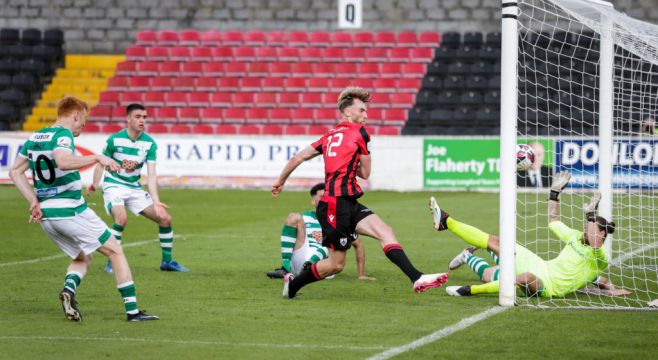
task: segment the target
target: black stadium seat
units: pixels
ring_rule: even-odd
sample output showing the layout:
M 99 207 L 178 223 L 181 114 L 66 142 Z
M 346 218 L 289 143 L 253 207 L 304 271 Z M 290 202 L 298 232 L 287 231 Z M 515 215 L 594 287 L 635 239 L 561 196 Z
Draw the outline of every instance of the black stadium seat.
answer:
M 27 98 L 24 92 L 15 88 L 11 88 L 0 92 L 0 101 L 9 103 L 17 105 L 23 107 L 27 102 Z
M 20 73 L 12 76 L 12 85 L 18 89 L 26 91 L 34 91 L 37 84 L 35 77 L 32 75 L 24 73 Z
M 20 64 L 20 68 L 22 72 L 31 74 L 37 76 L 41 76 L 47 74 L 48 68 L 42 61 L 30 59 L 25 59 Z
M 64 35 L 62 30 L 56 29 L 49 29 L 44 32 L 43 39 L 43 43 L 46 45 L 60 47 L 64 44 Z
M 17 44 L 19 41 L 19 31 L 18 29 L 6 28 L 2 28 L 4 29 L 0 29 L 0 44 L 5 45 L 10 45 Z
M 39 29 L 29 28 L 31 29 L 26 29 L 22 31 L 21 38 L 21 43 L 23 44 L 32 46 L 41 44 L 42 40 L 42 33 Z

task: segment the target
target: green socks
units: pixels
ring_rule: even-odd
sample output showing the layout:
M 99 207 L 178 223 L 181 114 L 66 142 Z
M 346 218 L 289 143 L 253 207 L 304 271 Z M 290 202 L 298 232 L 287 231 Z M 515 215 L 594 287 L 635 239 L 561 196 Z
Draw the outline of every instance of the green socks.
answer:
M 291 272 L 290 265 L 293 251 L 296 240 L 297 234 L 297 228 L 286 225 L 283 225 L 281 236 L 281 250 L 282 266 L 287 272 Z
M 159 238 L 162 254 L 162 262 L 170 262 L 172 259 L 173 235 L 173 231 L 171 226 L 165 227 L 159 226 Z
M 122 297 L 123 297 L 125 309 L 127 314 L 134 314 L 138 313 L 137 301 L 136 296 L 136 290 L 133 282 L 132 281 L 118 285 L 118 289 Z
M 73 293 L 75 293 L 77 288 L 80 284 L 82 280 L 83 276 L 81 273 L 71 271 L 66 274 L 65 280 L 64 287 L 65 288 L 69 290 Z

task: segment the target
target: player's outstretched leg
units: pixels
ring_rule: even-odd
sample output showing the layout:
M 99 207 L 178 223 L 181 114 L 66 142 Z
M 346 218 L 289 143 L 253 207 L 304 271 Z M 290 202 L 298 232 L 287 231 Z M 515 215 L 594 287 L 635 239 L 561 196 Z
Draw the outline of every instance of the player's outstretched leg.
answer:
M 440 231 L 447 229 L 469 244 L 479 248 L 490 249 L 489 245 L 496 245 L 489 243 L 490 235 L 470 225 L 457 221 L 446 212 L 440 208 L 434 197 L 430 197 L 430 210 L 432 214 L 434 224 L 434 228 Z M 495 246 L 493 250 L 497 251 L 497 246 Z
M 59 295 L 59 299 L 66 317 L 68 320 L 78 322 L 82 321 L 82 315 L 77 306 L 77 302 L 75 296 L 77 289 L 80 285 L 83 278 L 86 273 L 91 262 L 91 257 L 81 252 L 69 265 L 65 279 L 64 286 Z
M 186 272 L 190 271 L 172 258 L 173 244 L 174 235 L 171 216 L 165 210 L 162 218 L 156 214 L 153 204 L 140 212 L 147 218 L 155 222 L 159 225 L 159 238 L 162 255 L 162 261 L 160 267 L 161 271 Z

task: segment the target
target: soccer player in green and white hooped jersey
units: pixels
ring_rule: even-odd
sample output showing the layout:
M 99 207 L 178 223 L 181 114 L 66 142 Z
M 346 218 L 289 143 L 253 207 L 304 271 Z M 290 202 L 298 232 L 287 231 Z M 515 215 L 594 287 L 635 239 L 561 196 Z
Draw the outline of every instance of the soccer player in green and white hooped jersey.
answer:
M 145 107 L 139 104 L 131 104 L 126 107 L 127 123 L 127 128 L 111 135 L 107 140 L 103 153 L 114 160 L 120 167 L 120 171 L 111 171 L 105 170 L 105 178 L 103 188 L 103 195 L 106 212 L 113 217 L 114 224 L 111 231 L 120 243 L 127 221 L 126 208 L 136 215 L 142 215 L 159 224 L 159 238 L 162 255 L 161 270 L 166 271 L 188 272 L 189 270 L 172 259 L 173 236 L 172 221 L 171 217 L 165 209 L 169 207 L 160 201 L 158 191 L 156 169 L 156 158 L 157 144 L 144 130 L 147 114 Z M 97 166 L 94 172 L 93 182 L 87 189 L 88 194 L 95 192 L 99 185 L 103 174 L 103 167 Z M 140 181 L 141 168 L 147 163 L 148 186 L 149 192 L 143 191 Z M 109 262 L 106 266 L 107 273 L 113 271 Z
M 119 170 L 118 165 L 111 159 L 103 155 L 75 156 L 74 137 L 79 136 L 84 126 L 88 107 L 84 101 L 71 97 L 66 97 L 59 102 L 57 108 L 58 119 L 54 125 L 40 130 L 32 134 L 23 146 L 9 173 L 15 185 L 30 204 L 30 222 L 39 223 L 50 239 L 66 254 L 73 259 L 68 267 L 63 288 L 60 293 L 60 300 L 67 319 L 73 321 L 82 321 L 82 316 L 77 306 L 75 294 L 90 265 L 93 251 L 98 251 L 109 258 L 115 269 L 115 276 L 118 289 L 123 299 L 128 321 L 158 320 L 158 316 L 148 315 L 138 309 L 135 288 L 128 263 L 121 248 L 109 231 L 104 222 L 88 207 L 81 193 L 82 186 L 78 169 L 96 163 L 101 167 L 107 167 L 113 170 Z M 29 168 L 32 172 L 34 191 L 25 173 Z
M 522 245 L 516 244 L 515 251 L 515 266 L 516 284 L 530 296 L 535 295 L 548 298 L 553 297 L 561 297 L 592 284 L 597 285 L 602 293 L 611 296 L 623 296 L 631 293 L 627 290 L 615 288 L 611 281 L 600 275 L 607 267 L 607 260 L 602 246 L 608 234 L 612 234 L 615 229 L 615 224 L 596 214 L 601 195 L 598 191 L 585 209 L 586 221 L 584 232 L 572 229 L 560 221 L 559 198 L 560 192 L 566 187 L 571 176 L 569 172 L 563 171 L 555 175 L 552 182 L 549 204 L 549 228 L 565 245 L 557 257 L 547 262 Z M 473 248 L 467 248 L 450 262 L 449 268 L 453 270 L 466 263 L 480 278 L 485 284 L 466 286 L 450 286 L 446 288 L 448 294 L 454 296 L 466 296 L 487 293 L 495 293 L 499 291 L 498 266 L 490 266 L 486 261 L 473 255 Z M 499 236 L 488 234 L 472 226 L 459 222 L 440 209 L 433 196 L 429 201 L 435 228 L 440 231 L 448 229 L 474 247 L 488 249 L 497 263 L 499 251 Z
M 298 274 L 306 263 L 312 264 L 328 257 L 328 249 L 322 246 L 322 230 L 315 211 L 308 211 L 300 213 L 290 213 L 286 219 L 283 226 L 281 236 L 281 253 L 282 263 L 281 267 L 268 272 L 267 276 L 271 278 L 282 278 L 288 273 Z M 356 255 L 358 274 L 358 279 L 363 280 L 377 280 L 373 277 L 367 276 L 365 270 L 365 250 L 360 240 L 357 239 L 353 244 L 355 249 Z M 324 194 L 325 183 L 319 183 L 310 188 L 311 202 L 314 208 Z

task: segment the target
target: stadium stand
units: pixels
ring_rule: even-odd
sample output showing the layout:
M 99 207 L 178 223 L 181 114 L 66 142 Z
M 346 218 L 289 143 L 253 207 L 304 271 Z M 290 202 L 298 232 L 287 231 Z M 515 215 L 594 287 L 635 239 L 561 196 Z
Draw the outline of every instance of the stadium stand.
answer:
M 3 52 L 0 56 L 0 130 L 14 130 L 19 129 L 26 115 L 30 110 L 45 84 L 49 81 L 57 67 L 61 65 L 62 61 L 64 40 L 62 31 L 53 29 L 44 31 L 32 28 L 22 30 L 3 27 L 0 31 L 0 42 Z
M 335 104 L 338 92 L 348 85 L 357 85 L 376 89 L 371 107 L 379 118 L 371 118 L 370 130 L 377 134 L 381 130 L 390 135 L 399 134 L 415 101 L 415 95 L 440 42 L 439 33 L 388 32 L 372 33 L 325 32 L 199 31 L 149 31 L 139 31 L 135 44 L 126 49 L 126 59 L 117 65 L 116 75 L 108 80 L 108 89 L 100 94 L 98 104 L 93 110 L 92 121 L 96 123 L 114 122 L 113 110 L 130 102 L 142 102 L 151 108 L 154 122 L 186 125 L 157 127 L 158 131 L 205 133 L 270 134 L 313 133 L 338 120 Z M 285 127 L 301 124 L 289 132 Z M 94 128 L 105 129 L 101 124 Z M 382 85 L 381 92 L 375 85 Z

